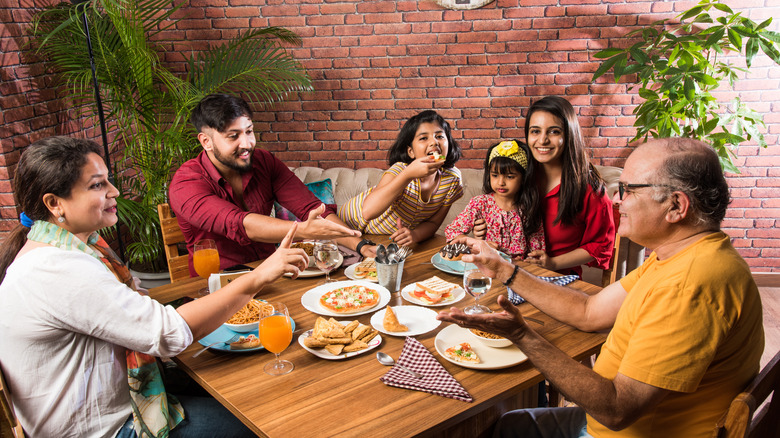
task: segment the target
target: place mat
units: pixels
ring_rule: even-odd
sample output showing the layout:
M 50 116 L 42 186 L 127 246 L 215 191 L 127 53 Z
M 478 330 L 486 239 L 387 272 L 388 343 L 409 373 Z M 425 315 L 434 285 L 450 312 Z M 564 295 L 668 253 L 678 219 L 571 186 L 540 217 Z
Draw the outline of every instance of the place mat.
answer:
M 536 277 L 544 281 L 553 283 L 560 286 L 566 286 L 574 281 L 579 280 L 579 276 L 575 275 L 566 275 L 562 276 L 556 276 L 550 277 L 540 276 Z M 526 301 L 525 299 L 513 291 L 511 288 L 507 287 L 507 292 L 509 300 L 515 305 L 518 305 Z
M 404 370 L 394 366 L 379 380 L 387 385 L 408 389 L 417 390 L 472 403 L 473 398 L 420 342 L 411 337 L 406 337 L 404 346 L 398 363 L 423 375 L 423 378 L 416 378 Z
M 338 247 L 343 257 L 342 266 L 349 266 L 356 263 L 360 262 L 363 258 L 363 257 L 355 251 L 350 249 L 345 246 L 339 244 Z

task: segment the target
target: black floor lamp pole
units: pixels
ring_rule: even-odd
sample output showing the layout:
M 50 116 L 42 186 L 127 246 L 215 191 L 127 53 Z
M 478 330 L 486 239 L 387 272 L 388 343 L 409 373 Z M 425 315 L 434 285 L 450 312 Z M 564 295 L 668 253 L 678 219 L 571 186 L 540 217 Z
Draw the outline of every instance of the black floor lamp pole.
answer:
M 108 173 L 108 179 L 111 184 L 116 186 L 115 179 L 111 164 L 104 113 L 98 80 L 96 74 L 96 68 L 90 34 L 86 7 L 82 12 L 83 22 L 85 31 L 93 81 L 93 85 L 98 114 L 105 157 L 104 158 Z M 122 260 L 125 260 L 124 247 L 121 235 L 120 225 L 118 222 L 116 226 L 116 231 L 119 253 Z M 77 0 L 73 3 L 79 3 Z

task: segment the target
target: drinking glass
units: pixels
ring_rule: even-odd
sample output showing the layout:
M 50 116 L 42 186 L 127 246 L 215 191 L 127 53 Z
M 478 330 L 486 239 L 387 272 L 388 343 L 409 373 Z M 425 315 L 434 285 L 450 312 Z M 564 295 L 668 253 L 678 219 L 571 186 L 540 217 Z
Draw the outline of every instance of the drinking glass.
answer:
M 273 311 L 270 315 L 260 319 L 258 326 L 259 339 L 265 349 L 275 354 L 275 360 L 265 365 L 264 370 L 267 374 L 275 376 L 286 374 L 292 371 L 294 367 L 293 363 L 289 361 L 280 359 L 280 353 L 288 347 L 292 338 L 292 329 L 288 310 L 285 304 L 278 302 L 271 302 L 270 305 L 273 306 Z
M 220 260 L 215 241 L 211 239 L 203 239 L 194 243 L 193 265 L 196 272 L 199 276 L 207 280 L 211 274 L 219 273 L 220 267 Z M 199 294 L 203 296 L 208 295 L 209 291 L 208 286 L 200 290 Z
M 464 271 L 463 283 L 464 288 L 468 294 L 475 298 L 475 304 L 464 309 L 464 313 L 469 314 L 474 314 L 491 313 L 490 309 L 485 306 L 480 305 L 478 301 L 481 296 L 488 292 L 492 283 L 492 279 L 484 274 L 478 269 L 468 269 Z
M 319 241 L 315 243 L 314 252 L 315 265 L 321 270 L 326 273 L 326 282 L 332 282 L 328 274 L 338 265 L 340 258 L 340 253 L 337 245 L 331 241 Z

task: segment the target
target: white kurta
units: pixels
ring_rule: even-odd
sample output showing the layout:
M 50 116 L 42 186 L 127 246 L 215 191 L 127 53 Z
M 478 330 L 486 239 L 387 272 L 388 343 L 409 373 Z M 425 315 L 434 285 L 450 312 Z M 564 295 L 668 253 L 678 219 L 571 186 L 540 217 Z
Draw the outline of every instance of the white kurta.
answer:
M 12 263 L 0 288 L 0 308 L 2 312 L 0 323 L 0 364 L 10 389 L 16 413 L 29 436 L 67 437 L 114 436 L 131 413 L 126 366 L 126 348 L 161 357 L 170 357 L 182 352 L 193 340 L 192 333 L 183 318 L 171 306 L 164 306 L 146 296 L 140 295 L 123 284 L 96 258 L 81 252 L 65 251 L 51 246 L 31 250 Z

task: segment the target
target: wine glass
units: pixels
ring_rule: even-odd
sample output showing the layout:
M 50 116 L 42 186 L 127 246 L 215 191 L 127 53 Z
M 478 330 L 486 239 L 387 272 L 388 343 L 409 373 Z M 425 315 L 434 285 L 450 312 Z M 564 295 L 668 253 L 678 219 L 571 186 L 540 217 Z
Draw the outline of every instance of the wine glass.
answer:
M 469 314 L 474 314 L 491 313 L 490 309 L 479 304 L 478 301 L 481 296 L 488 292 L 492 283 L 492 279 L 484 274 L 478 269 L 468 269 L 464 271 L 463 283 L 464 288 L 468 294 L 475 298 L 475 304 L 464 309 L 464 313 Z
M 220 267 L 220 260 L 215 241 L 211 239 L 204 239 L 195 242 L 194 246 L 193 261 L 193 265 L 196 272 L 199 276 L 207 280 L 211 274 L 215 274 L 219 273 Z M 198 292 L 202 296 L 208 295 L 209 291 L 208 286 Z
M 292 329 L 288 310 L 285 304 L 278 302 L 271 302 L 270 305 L 273 306 L 273 313 L 260 319 L 258 326 L 259 339 L 265 349 L 275 354 L 275 360 L 266 364 L 263 369 L 267 374 L 275 376 L 286 374 L 292 371 L 294 367 L 293 363 L 279 358 L 281 352 L 285 350 L 290 344 L 292 337 Z
M 321 270 L 326 273 L 326 282 L 331 282 L 329 274 L 337 265 L 339 263 L 340 253 L 337 245 L 331 241 L 319 241 L 315 243 L 314 252 L 315 265 Z

